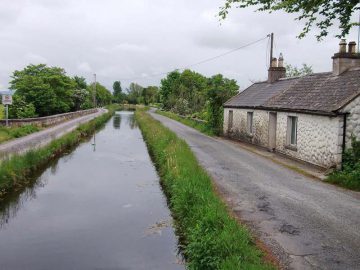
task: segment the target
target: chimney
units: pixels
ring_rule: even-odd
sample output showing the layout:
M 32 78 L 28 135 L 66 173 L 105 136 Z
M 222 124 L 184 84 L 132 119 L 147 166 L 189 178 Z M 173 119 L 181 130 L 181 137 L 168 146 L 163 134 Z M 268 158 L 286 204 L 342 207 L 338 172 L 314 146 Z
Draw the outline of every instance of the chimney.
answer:
M 283 56 L 281 52 L 279 58 L 280 59 L 273 58 L 271 62 L 271 66 L 268 70 L 268 83 L 273 83 L 281 78 L 284 78 L 286 75 L 286 70 L 284 66 L 283 68 Z
M 346 47 L 347 44 L 345 39 L 342 39 L 339 45 L 339 52 L 334 54 L 333 58 L 332 56 L 333 62 L 333 75 L 337 76 L 343 73 L 348 70 L 355 68 L 360 68 L 360 54 L 356 52 L 356 42 L 353 41 L 349 42 L 348 47 L 348 51 Z

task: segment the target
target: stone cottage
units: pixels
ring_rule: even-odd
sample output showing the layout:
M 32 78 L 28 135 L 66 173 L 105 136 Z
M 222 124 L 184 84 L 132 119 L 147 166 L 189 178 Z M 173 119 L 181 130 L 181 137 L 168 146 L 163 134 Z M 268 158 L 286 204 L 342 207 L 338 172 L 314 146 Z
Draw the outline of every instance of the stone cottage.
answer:
M 274 57 L 268 72 L 268 81 L 255 83 L 229 100 L 224 105 L 224 135 L 261 146 L 296 159 L 326 168 L 341 166 L 343 150 L 351 145 L 351 137 L 354 136 L 360 139 L 360 54 L 356 52 L 356 43 L 341 40 L 339 52 L 333 55 L 333 72 L 317 73 L 300 77 L 285 78 L 286 70 L 283 66 L 283 59 L 281 54 L 278 60 Z

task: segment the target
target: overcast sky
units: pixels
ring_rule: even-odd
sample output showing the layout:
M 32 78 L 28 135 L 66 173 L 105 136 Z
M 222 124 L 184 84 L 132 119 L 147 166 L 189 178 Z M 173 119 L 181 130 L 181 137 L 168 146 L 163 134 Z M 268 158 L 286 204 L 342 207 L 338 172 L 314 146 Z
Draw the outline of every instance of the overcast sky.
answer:
M 132 80 L 144 86 L 158 85 L 162 77 L 153 75 L 189 65 L 264 37 L 271 32 L 275 32 L 275 56 L 283 52 L 286 63 L 299 66 L 303 63 L 311 65 L 316 72 L 330 71 L 332 63 L 331 57 L 338 48 L 339 40 L 333 37 L 334 32 L 321 43 L 317 42 L 313 34 L 299 41 L 296 36 L 302 28 L 302 23 L 294 20 L 294 16 L 279 12 L 271 14 L 263 13 L 254 13 L 252 9 L 233 9 L 228 19 L 220 24 L 216 14 L 223 1 L 219 0 L 102 0 L 0 0 L 0 90 L 7 89 L 11 74 L 14 70 L 23 68 L 29 64 L 45 63 L 51 66 L 62 66 L 69 75 L 84 76 L 88 81 L 92 81 L 92 74 L 96 73 L 99 81 L 110 89 L 114 80 L 120 80 L 125 88 Z M 267 70 L 266 50 L 267 40 L 213 61 L 192 68 L 208 76 L 221 73 L 230 78 L 236 79 L 242 89 L 255 81 L 266 78 Z M 357 41 L 357 32 L 354 28 L 348 39 Z M 128 80 L 135 77 L 141 78 Z

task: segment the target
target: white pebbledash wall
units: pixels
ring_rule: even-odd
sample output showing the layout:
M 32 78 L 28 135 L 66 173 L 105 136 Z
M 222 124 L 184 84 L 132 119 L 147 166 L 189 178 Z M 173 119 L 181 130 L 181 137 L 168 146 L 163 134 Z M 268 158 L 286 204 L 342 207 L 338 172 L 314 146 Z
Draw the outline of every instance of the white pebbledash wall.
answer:
M 343 122 L 342 117 L 331 117 L 314 115 L 297 113 L 277 112 L 276 151 L 291 157 L 323 167 L 330 167 L 337 166 L 341 163 L 342 147 Z M 268 133 L 269 111 L 261 110 L 235 109 L 225 108 L 224 113 L 224 134 L 234 138 L 256 144 L 264 147 L 268 147 Z M 297 145 L 297 150 L 286 148 L 287 122 L 287 116 L 298 116 Z M 248 134 L 247 129 L 247 112 L 253 112 L 253 134 Z M 233 112 L 233 127 L 229 132 L 228 127 L 228 116 L 231 109 Z
M 342 111 L 343 112 L 349 113 L 347 117 L 346 134 L 346 145 L 347 147 L 351 147 L 351 137 L 353 136 L 360 140 L 360 95 L 346 106 L 344 108 Z

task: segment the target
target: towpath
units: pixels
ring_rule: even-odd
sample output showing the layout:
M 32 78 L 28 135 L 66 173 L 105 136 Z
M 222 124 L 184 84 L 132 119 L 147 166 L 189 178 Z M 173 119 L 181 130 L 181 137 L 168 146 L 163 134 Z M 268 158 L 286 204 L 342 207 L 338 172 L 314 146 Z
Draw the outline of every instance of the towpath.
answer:
M 67 121 L 57 125 L 50 128 L 45 129 L 39 132 L 33 133 L 27 136 L 23 137 L 0 144 L 0 160 L 12 154 L 17 153 L 25 152 L 30 149 L 38 147 L 47 144 L 53 140 L 65 134 L 70 132 L 75 129 L 81 124 L 87 122 L 104 113 L 108 111 L 105 109 L 100 109 L 95 113 L 86 115 Z
M 345 190 L 302 175 L 239 147 L 234 143 L 218 138 L 212 138 L 169 118 L 150 112 L 153 117 L 161 122 L 189 144 L 199 161 L 212 177 L 217 187 L 232 210 L 266 245 L 279 260 L 285 269 L 359 269 L 360 261 L 360 193 Z

